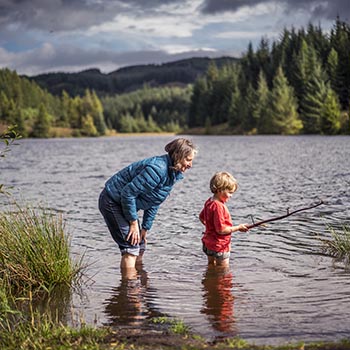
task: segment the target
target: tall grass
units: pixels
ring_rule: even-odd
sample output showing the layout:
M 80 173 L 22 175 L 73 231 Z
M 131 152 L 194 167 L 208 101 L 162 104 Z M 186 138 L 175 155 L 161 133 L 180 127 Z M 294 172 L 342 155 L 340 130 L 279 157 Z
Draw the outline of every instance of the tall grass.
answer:
M 107 350 L 114 349 L 125 350 L 123 346 L 118 347 L 104 346 L 105 340 L 109 333 L 107 328 L 95 328 L 91 326 L 83 325 L 79 327 L 74 327 L 66 326 L 58 322 L 47 314 L 42 315 L 35 313 L 31 320 L 22 319 L 21 322 L 14 324 L 8 324 L 4 323 L 0 325 L 0 338 L 1 350 L 42 350 L 46 349 L 57 350 L 100 350 L 104 349 Z
M 349 226 L 343 226 L 342 230 L 333 228 L 334 227 L 329 226 L 328 229 L 331 235 L 331 239 L 321 239 L 322 245 L 323 243 L 322 249 L 323 253 L 330 256 L 340 260 L 344 261 L 346 265 L 350 265 L 350 230 Z
M 14 210 L 8 212 L 0 213 L 0 278 L 2 282 L 10 286 L 12 290 L 20 291 L 31 290 L 44 290 L 49 291 L 56 286 L 61 284 L 70 285 L 79 280 L 82 274 L 83 267 L 81 258 L 77 261 L 73 261 L 70 256 L 70 241 L 69 237 L 65 232 L 65 226 L 62 215 L 54 215 L 49 211 L 41 208 L 35 209 L 29 206 L 21 207 L 16 204 Z

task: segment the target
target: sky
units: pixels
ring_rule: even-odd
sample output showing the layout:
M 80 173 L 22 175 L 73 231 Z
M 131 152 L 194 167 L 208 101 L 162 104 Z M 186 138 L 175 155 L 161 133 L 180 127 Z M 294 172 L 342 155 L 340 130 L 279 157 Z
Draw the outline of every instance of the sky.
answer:
M 77 72 L 92 68 L 100 69 L 105 74 L 123 67 L 144 64 L 160 64 L 192 57 L 220 57 L 224 56 L 241 57 L 247 49 L 249 42 L 256 49 L 261 39 L 266 37 L 270 42 L 277 41 L 284 28 L 306 28 L 309 23 L 319 26 L 326 32 L 330 31 L 338 15 L 341 20 L 347 21 L 350 17 L 350 0 L 344 0 L 142 0 L 0 0 L 0 68 L 8 68 L 18 73 L 31 76 L 49 72 Z

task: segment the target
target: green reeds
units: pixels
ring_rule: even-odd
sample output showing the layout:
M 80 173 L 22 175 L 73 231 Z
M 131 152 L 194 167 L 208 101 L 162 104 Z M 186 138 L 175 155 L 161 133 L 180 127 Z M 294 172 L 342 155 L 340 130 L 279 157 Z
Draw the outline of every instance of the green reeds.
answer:
M 329 225 L 328 229 L 331 235 L 331 239 L 320 239 L 323 245 L 322 248 L 323 253 L 330 256 L 340 260 L 344 261 L 346 265 L 350 265 L 350 228 L 344 225 L 342 229 L 336 229 L 330 226 Z
M 41 315 L 36 313 L 31 320 L 27 320 L 23 319 L 15 324 L 2 324 L 0 327 L 0 342 L 2 350 L 37 350 L 41 349 L 64 350 L 70 350 L 74 349 L 79 350 L 99 350 L 103 349 L 107 350 L 113 348 L 111 347 L 104 347 L 105 339 L 108 335 L 108 330 L 105 328 L 98 329 L 93 327 L 84 325 L 80 327 L 75 328 L 64 325 L 51 318 L 48 314 Z M 125 349 L 122 347 L 118 348 L 112 347 L 115 349 Z
M 16 291 L 35 290 L 44 290 L 48 291 L 58 285 L 64 284 L 69 286 L 80 278 L 83 269 L 82 262 L 82 258 L 76 262 L 72 261 L 69 250 L 70 246 L 69 238 L 65 232 L 65 226 L 62 215 L 56 214 L 54 215 L 49 211 L 45 209 L 35 209 L 28 206 L 23 208 L 16 204 L 14 211 L 4 213 L 0 213 L 0 279 L 4 283 L 10 286 L 11 289 Z

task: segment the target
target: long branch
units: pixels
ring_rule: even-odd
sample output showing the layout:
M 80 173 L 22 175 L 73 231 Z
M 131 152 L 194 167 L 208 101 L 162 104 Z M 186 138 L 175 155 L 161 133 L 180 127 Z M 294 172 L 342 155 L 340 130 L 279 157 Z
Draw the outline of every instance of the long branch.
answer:
M 289 210 L 287 210 L 287 214 L 281 216 L 275 217 L 257 222 L 250 225 L 247 225 L 248 229 L 250 229 L 264 224 L 270 222 L 283 219 L 287 217 L 296 213 L 314 208 L 319 206 L 322 204 L 324 204 L 325 203 L 321 200 L 320 202 L 314 205 L 307 207 L 302 208 L 291 212 L 289 212 Z

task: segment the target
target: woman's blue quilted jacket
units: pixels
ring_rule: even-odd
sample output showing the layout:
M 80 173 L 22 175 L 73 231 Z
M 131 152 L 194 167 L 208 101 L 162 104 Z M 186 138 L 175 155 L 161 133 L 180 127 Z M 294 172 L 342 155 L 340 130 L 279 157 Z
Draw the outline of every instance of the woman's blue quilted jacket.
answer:
M 160 205 L 167 197 L 170 193 L 175 182 L 183 178 L 182 173 L 171 169 L 172 163 L 171 159 L 168 154 L 157 156 L 135 162 L 124 168 L 112 176 L 105 184 L 106 190 L 110 197 L 116 202 L 121 204 L 125 218 L 129 221 L 137 220 L 138 216 L 137 211 L 143 210 L 142 228 L 149 230 L 151 227 L 156 214 Z

